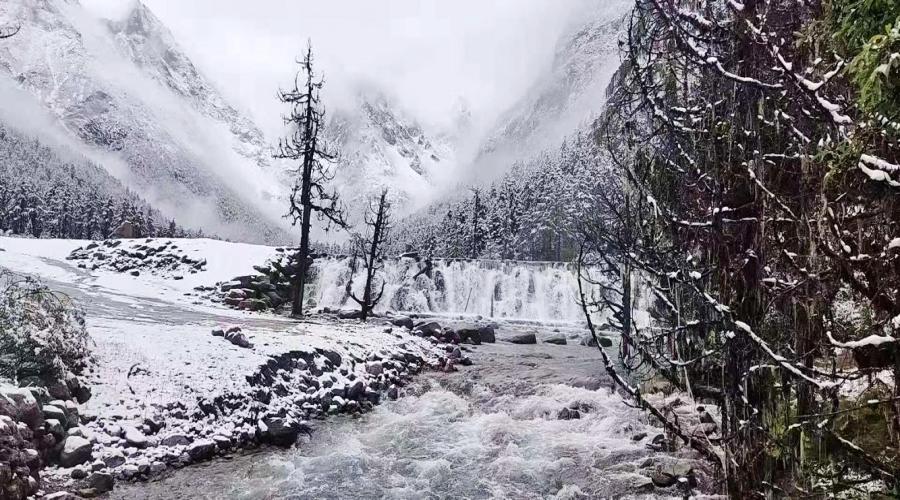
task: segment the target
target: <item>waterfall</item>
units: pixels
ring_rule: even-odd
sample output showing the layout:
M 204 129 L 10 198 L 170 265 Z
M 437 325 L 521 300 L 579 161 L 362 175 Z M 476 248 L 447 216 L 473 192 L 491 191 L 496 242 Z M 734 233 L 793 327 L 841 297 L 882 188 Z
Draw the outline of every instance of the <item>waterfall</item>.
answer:
M 384 268 L 379 276 L 385 278 L 384 295 L 376 308 L 377 312 L 391 311 L 463 315 L 543 321 L 581 322 L 584 316 L 577 302 L 577 284 L 575 272 L 569 264 L 538 262 L 435 259 L 429 262 L 406 257 L 384 260 Z M 346 294 L 346 286 L 351 276 L 351 258 L 332 257 L 317 260 L 315 264 L 315 278 L 310 297 L 316 306 L 339 309 L 357 306 Z M 354 278 L 354 293 L 360 298 L 365 276 L 360 268 Z

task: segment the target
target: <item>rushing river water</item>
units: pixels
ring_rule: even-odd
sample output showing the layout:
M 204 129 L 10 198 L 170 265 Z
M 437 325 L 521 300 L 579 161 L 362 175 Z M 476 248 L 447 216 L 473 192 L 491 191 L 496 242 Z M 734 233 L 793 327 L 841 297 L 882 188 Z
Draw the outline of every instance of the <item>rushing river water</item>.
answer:
M 357 418 L 343 417 L 319 423 L 311 439 L 290 450 L 267 451 L 187 468 L 151 483 L 122 486 L 113 493 L 116 498 L 292 499 L 395 498 L 399 499 L 488 498 L 536 499 L 540 498 L 681 497 L 677 489 L 654 490 L 642 473 L 651 463 L 663 464 L 676 459 L 647 449 L 646 440 L 634 441 L 633 437 L 645 432 L 651 437 L 659 430 L 649 426 L 641 412 L 626 405 L 618 395 L 610 391 L 595 350 L 577 346 L 499 344 L 478 346 L 472 354 L 476 365 L 454 374 L 433 373 L 423 375 L 399 400 L 384 403 L 368 414 Z M 563 408 L 578 408 L 582 418 L 569 420 L 558 419 Z

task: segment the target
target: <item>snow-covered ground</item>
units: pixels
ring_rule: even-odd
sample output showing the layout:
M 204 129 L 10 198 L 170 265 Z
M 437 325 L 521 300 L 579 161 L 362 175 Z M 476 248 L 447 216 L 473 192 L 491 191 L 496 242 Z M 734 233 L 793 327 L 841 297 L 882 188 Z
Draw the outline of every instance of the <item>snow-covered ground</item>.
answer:
M 76 431 L 94 443 L 92 459 L 81 467 L 105 468 L 123 476 L 141 475 L 208 457 L 207 451 L 192 449 L 213 442 L 217 451 L 258 442 L 271 433 L 272 423 L 306 429 L 306 421 L 328 414 L 357 411 L 378 398 L 377 394 L 405 381 L 424 364 L 437 363 L 439 356 L 433 344 L 399 329 L 390 332 L 384 325 L 372 326 L 314 318 L 301 323 L 274 315 L 236 311 L 198 300 L 193 287 L 211 285 L 246 273 L 276 252 L 274 248 L 209 240 L 173 240 L 189 257 L 207 259 L 205 269 L 176 280 L 143 272 L 139 276 L 102 269 L 89 271 L 66 259 L 71 251 L 90 242 L 69 240 L 43 240 L 0 237 L 0 267 L 41 278 L 49 287 L 66 293 L 85 309 L 96 361 L 84 378 L 91 386 L 93 397 L 78 410 L 89 421 Z M 245 349 L 211 333 L 214 327 L 239 326 L 252 345 Z M 123 240 L 122 247 L 140 245 L 146 240 Z M 50 476 L 69 477 L 69 470 L 59 470 Z
M 78 268 L 65 258 L 75 249 L 90 244 L 88 240 L 38 239 L 0 237 L 0 266 L 17 272 L 30 274 L 72 286 L 92 296 L 102 295 L 118 297 L 125 301 L 127 297 L 154 299 L 197 310 L 205 310 L 185 299 L 185 293 L 192 293 L 196 286 L 210 286 L 221 281 L 227 281 L 236 276 L 254 273 L 252 266 L 261 264 L 276 253 L 274 247 L 230 242 L 208 239 L 155 239 L 156 242 L 171 241 L 192 258 L 207 258 L 206 269 L 195 274 L 185 273 L 182 280 L 145 273 L 138 277 L 106 270 L 88 271 Z M 123 247 L 136 246 L 146 243 L 146 239 L 121 240 Z

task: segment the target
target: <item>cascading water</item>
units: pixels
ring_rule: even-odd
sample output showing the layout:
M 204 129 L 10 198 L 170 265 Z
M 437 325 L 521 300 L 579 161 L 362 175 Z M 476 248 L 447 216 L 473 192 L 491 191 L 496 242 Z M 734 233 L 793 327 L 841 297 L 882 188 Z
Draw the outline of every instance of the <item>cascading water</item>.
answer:
M 412 258 L 386 259 L 381 275 L 385 278 L 384 294 L 375 311 L 429 312 L 438 314 L 479 315 L 486 317 L 532 320 L 546 322 L 577 322 L 584 318 L 577 300 L 577 279 L 574 270 L 568 264 L 512 261 L 458 260 L 443 260 L 423 261 Z M 361 297 L 364 280 L 362 269 L 352 274 L 350 258 L 330 258 L 317 260 L 315 287 L 310 295 L 318 307 L 338 308 L 356 306 L 346 293 L 346 287 L 353 274 L 353 290 L 357 297 Z

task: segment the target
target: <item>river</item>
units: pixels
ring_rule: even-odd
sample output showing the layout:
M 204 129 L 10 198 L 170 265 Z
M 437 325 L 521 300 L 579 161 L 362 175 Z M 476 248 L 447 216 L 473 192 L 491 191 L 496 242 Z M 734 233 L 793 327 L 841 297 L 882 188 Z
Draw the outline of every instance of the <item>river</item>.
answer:
M 646 473 L 656 467 L 664 468 L 684 459 L 650 450 L 645 444 L 660 430 L 648 425 L 646 417 L 611 391 L 596 350 L 576 345 L 515 345 L 502 343 L 473 347 L 474 365 L 455 373 L 428 373 L 406 388 L 401 399 L 385 403 L 360 418 L 343 417 L 317 423 L 313 436 L 289 450 L 264 450 L 175 471 L 149 483 L 117 486 L 112 498 L 135 499 L 197 498 L 202 499 L 340 499 L 547 498 L 681 498 L 676 486 L 661 490 L 650 485 Z M 581 418 L 565 420 L 558 418 L 565 408 L 577 408 Z M 632 438 L 646 433 L 648 437 L 637 441 Z

